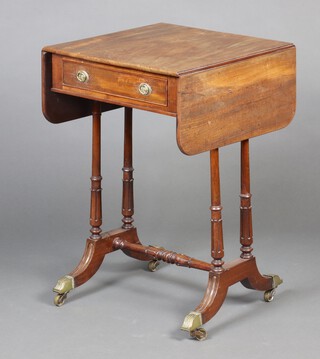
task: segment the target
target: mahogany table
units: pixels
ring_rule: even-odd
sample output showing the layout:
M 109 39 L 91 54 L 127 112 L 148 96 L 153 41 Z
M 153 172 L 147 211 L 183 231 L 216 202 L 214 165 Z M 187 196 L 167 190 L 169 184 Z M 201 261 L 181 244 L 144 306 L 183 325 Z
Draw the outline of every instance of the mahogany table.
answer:
M 96 273 L 106 255 L 120 249 L 127 255 L 139 260 L 149 261 L 149 269 L 153 272 L 161 261 L 208 272 L 208 285 L 201 303 L 185 317 L 181 329 L 189 332 L 191 336 L 199 340 L 206 339 L 206 332 L 202 325 L 210 320 L 223 304 L 229 287 L 240 281 L 246 288 L 264 291 L 264 300 L 272 301 L 275 288 L 283 281 L 276 275 L 261 275 L 257 269 L 256 260 L 252 253 L 252 224 L 249 161 L 249 139 L 287 126 L 293 118 L 295 110 L 295 46 L 289 43 L 160 23 L 153 25 L 57 45 L 44 47 L 42 58 L 42 98 L 44 115 L 51 123 L 60 123 L 92 115 L 93 121 L 90 233 L 82 259 L 73 271 L 60 279 L 54 289 L 56 293 L 55 304 L 61 306 L 71 290 L 85 283 Z M 210 150 L 211 188 L 211 248 L 212 262 L 208 263 L 158 247 L 141 245 L 134 224 L 132 148 L 132 108 L 164 114 L 176 118 L 176 134 L 178 147 L 184 154 L 193 155 Z M 123 170 L 122 227 L 102 233 L 101 183 L 100 164 L 100 133 L 101 113 L 124 106 L 124 159 Z M 223 261 L 224 253 L 221 210 L 219 168 L 219 148 L 237 142 L 241 143 L 240 241 L 241 253 L 239 258 L 229 263 Z

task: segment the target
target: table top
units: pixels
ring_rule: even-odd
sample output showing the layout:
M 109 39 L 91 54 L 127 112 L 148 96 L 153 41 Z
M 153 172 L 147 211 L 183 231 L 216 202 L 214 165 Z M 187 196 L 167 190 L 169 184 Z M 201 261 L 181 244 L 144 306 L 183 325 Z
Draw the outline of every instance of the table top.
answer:
M 296 85 L 295 46 L 290 43 L 200 29 L 162 23 L 45 47 L 43 51 L 43 92 L 43 111 L 48 121 L 59 123 L 90 115 L 92 100 L 103 103 L 103 110 L 110 110 L 119 107 L 130 107 L 172 116 L 177 118 L 176 134 L 178 147 L 184 154 L 192 155 L 281 129 L 288 125 L 294 116 L 295 110 Z
M 173 76 L 177 76 L 187 73 L 207 69 L 242 60 L 252 57 L 265 54 L 294 46 L 285 42 L 264 39 L 248 36 L 238 35 L 171 24 L 161 23 L 89 38 L 46 47 L 42 50 L 57 54 L 99 63 Z

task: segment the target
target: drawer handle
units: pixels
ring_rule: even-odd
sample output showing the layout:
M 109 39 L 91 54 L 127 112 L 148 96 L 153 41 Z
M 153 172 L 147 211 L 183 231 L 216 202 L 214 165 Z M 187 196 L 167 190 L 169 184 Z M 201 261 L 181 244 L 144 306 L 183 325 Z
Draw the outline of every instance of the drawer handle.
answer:
M 79 81 L 83 83 L 88 81 L 89 80 L 89 76 L 87 72 L 83 70 L 79 70 L 81 71 L 78 71 L 76 76 L 78 81 Z
M 140 94 L 145 95 L 143 96 L 147 96 L 151 94 L 152 93 L 152 89 L 150 85 L 146 83 L 141 83 L 139 86 L 139 90 Z

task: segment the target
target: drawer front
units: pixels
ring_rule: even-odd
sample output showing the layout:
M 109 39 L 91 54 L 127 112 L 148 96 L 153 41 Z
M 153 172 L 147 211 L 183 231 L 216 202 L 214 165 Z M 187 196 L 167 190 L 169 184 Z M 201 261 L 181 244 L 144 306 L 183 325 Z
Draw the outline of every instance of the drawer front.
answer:
M 151 75 L 141 72 L 132 70 L 122 69 L 106 65 L 64 58 L 53 56 L 53 71 L 59 73 L 54 76 L 53 88 L 62 89 L 67 87 L 69 92 L 72 88 L 76 89 L 75 95 L 79 95 L 79 89 L 87 92 L 90 97 L 94 97 L 94 93 L 119 97 L 120 101 L 123 98 L 135 100 L 163 106 L 167 106 L 168 100 L 168 79 L 164 76 Z

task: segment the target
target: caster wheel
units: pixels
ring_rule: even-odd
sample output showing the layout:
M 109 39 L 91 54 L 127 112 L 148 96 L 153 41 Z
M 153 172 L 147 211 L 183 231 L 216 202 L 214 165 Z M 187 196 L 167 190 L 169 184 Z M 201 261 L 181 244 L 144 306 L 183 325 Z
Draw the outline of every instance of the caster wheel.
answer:
M 156 260 L 153 260 L 148 263 L 148 267 L 149 271 L 154 272 L 156 271 L 158 266 L 159 266 L 160 262 Z
M 276 290 L 273 289 L 265 291 L 264 296 L 264 300 L 265 302 L 269 302 L 273 301 L 275 293 L 275 291 Z
M 54 299 L 54 303 L 57 307 L 61 307 L 65 302 L 67 298 L 67 293 L 62 293 L 64 294 L 57 294 Z
M 206 339 L 207 337 L 207 333 L 205 329 L 203 328 L 199 328 L 195 330 L 191 332 L 190 331 L 190 335 L 193 339 L 194 338 L 199 341 L 202 341 Z

